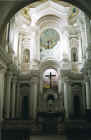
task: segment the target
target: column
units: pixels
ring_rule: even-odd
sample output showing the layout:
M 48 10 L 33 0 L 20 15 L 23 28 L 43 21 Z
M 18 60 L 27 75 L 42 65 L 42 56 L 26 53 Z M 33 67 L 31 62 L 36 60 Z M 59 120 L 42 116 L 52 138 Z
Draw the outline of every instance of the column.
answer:
M 22 44 L 23 37 L 22 34 L 19 33 L 18 36 L 18 46 L 17 50 L 18 62 L 18 67 L 21 68 L 20 66 L 21 66 L 23 59 L 23 53 L 22 49 L 23 51 L 22 46 L 23 42 Z
M 10 26 L 10 21 L 7 25 L 6 38 L 6 52 L 8 52 L 9 46 L 9 38 Z
M 16 93 L 16 77 L 13 77 L 12 85 L 12 89 L 11 102 L 11 117 L 14 118 L 15 118 L 15 101 L 16 97 L 15 99 Z
M 38 86 L 38 81 L 36 80 L 38 80 L 37 78 L 34 82 L 34 96 L 33 100 L 34 98 L 33 111 L 33 118 L 36 119 L 37 107 L 37 96 L 38 92 L 38 88 L 37 84 Z
M 58 84 L 58 93 L 60 94 L 62 90 L 62 79 L 61 75 L 59 75 Z
M 40 94 L 43 94 L 43 76 L 41 71 L 40 82 Z
M 42 101 L 43 88 L 43 79 L 42 72 L 41 72 L 39 84 L 40 84 L 39 87 L 39 92 L 38 97 L 39 95 L 38 100 L 38 110 L 41 111 L 42 111 L 43 108 L 42 103 L 43 99 Z
M 18 81 L 17 86 L 16 99 L 16 118 L 19 118 L 20 116 L 20 83 Z
M 83 62 L 84 63 L 85 63 L 86 55 L 86 49 L 87 45 L 86 38 L 86 30 L 85 21 L 85 17 L 84 13 L 81 12 L 81 17 L 80 21 L 81 19 L 80 23 L 81 35 L 81 45 L 83 57 L 82 56 Z
M 68 82 L 68 86 L 69 96 L 68 94 L 69 98 L 69 114 L 72 115 L 73 115 L 73 99 L 72 92 L 71 81 Z
M 90 85 L 90 92 L 91 90 L 91 68 L 89 63 L 88 66 L 88 76 L 90 84 L 89 87 Z
M 15 17 L 13 17 L 10 21 L 10 27 L 9 40 L 9 47 L 12 48 L 13 48 L 13 47 L 14 43 L 13 45 L 14 41 L 14 36 L 15 24 Z
M 40 60 L 40 45 L 39 47 L 40 43 L 39 45 L 40 41 L 39 43 L 40 38 L 39 40 L 39 35 L 38 31 L 40 31 L 37 26 L 33 25 L 35 26 L 32 26 L 31 31 L 32 32 L 31 36 L 31 40 L 32 42 L 31 43 L 33 44 L 31 44 L 33 48 L 32 47 L 33 52 L 32 50 L 32 57 L 31 55 L 32 59 L 33 60 L 37 60 L 35 59 Z
M 4 89 L 5 75 L 5 70 L 1 70 L 3 71 L 0 71 L 0 120 L 3 120 L 3 115 L 4 101 Z
M 67 79 L 65 79 L 64 82 L 64 102 L 65 116 L 67 120 L 69 117 L 69 88 L 68 84 L 69 80 Z
M 12 74 L 13 73 L 9 72 L 7 74 L 6 84 L 6 88 L 5 99 L 5 118 L 9 119 L 10 115 L 10 102 L 11 90 L 11 86 Z
M 83 105 L 83 115 L 85 113 L 86 105 L 86 99 L 85 95 L 86 91 L 85 90 L 85 85 L 83 81 L 82 83 L 82 93 Z
M 85 79 L 86 91 L 86 102 L 87 110 L 91 109 L 91 98 L 90 91 L 89 80 L 87 76 Z
M 62 86 L 63 83 L 62 82 L 63 80 L 61 74 L 59 75 L 58 84 L 58 108 L 59 112 L 64 111 L 63 102 L 63 93 L 62 95 L 63 92 L 63 88 L 62 90 L 63 84 Z
M 36 31 L 34 27 L 32 27 L 32 48 L 33 46 L 32 50 L 33 48 L 32 55 L 33 56 L 31 56 L 33 60 L 36 59 Z
M 86 57 L 87 59 L 91 59 L 91 30 L 90 19 L 85 13 L 85 19 L 86 33 L 86 38 L 87 46 L 86 53 Z
M 31 81 L 30 83 L 30 87 L 29 100 L 29 119 L 31 119 L 32 115 L 32 96 L 31 85 Z
M 37 107 L 37 101 L 38 87 L 38 79 L 39 78 L 35 77 L 33 79 L 32 77 L 31 84 L 30 92 L 29 99 L 29 110 L 30 108 L 29 113 L 29 117 L 33 117 L 31 118 L 36 119 Z

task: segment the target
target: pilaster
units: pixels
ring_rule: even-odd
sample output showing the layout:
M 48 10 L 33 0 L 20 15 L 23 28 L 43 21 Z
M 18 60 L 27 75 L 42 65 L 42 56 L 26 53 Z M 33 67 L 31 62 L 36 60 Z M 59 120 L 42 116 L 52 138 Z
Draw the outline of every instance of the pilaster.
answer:
M 68 96 L 69 100 L 69 114 L 72 115 L 73 115 L 73 101 L 72 88 L 71 84 L 72 84 L 71 80 L 69 80 L 68 84 L 69 88 L 68 86 L 69 98 Z
M 5 74 L 6 70 L 1 70 L 0 73 L 0 120 L 3 120 L 3 116 L 4 102 L 4 95 L 5 81 Z
M 70 115 L 74 114 L 73 113 L 73 97 L 72 92 L 71 81 L 67 75 L 64 75 L 63 79 L 64 81 L 64 103 L 65 115 L 66 119 L 69 119 Z
M 64 102 L 65 116 L 67 120 L 69 117 L 69 96 L 68 87 L 69 89 L 68 85 L 69 81 L 67 77 L 65 77 L 64 82 Z
M 85 96 L 86 93 L 86 89 L 85 91 L 86 87 L 85 89 L 85 83 L 86 82 L 82 81 L 82 96 L 83 108 L 83 114 L 84 114 L 86 110 L 85 111 L 86 107 L 86 94 Z
M 85 14 L 85 18 L 86 32 L 86 40 L 87 44 L 86 53 L 86 59 L 89 60 L 90 59 L 91 61 L 91 28 L 90 21 L 89 17 Z
M 29 101 L 30 99 L 29 104 L 29 110 L 30 108 L 29 113 L 30 115 L 28 116 L 33 118 L 31 119 L 36 119 L 37 107 L 37 103 L 38 89 L 38 77 L 32 77 L 31 82 L 30 80 L 31 86 L 30 88 Z
M 32 37 L 32 43 L 33 49 L 32 47 L 33 52 L 32 50 L 33 55 L 32 58 L 34 60 L 40 60 L 40 48 L 39 44 L 38 40 L 39 42 L 38 34 L 38 30 L 39 30 L 37 25 L 32 25 L 31 28 L 32 32 L 31 37 L 32 35 L 31 39 Z
M 5 118 L 9 119 L 10 115 L 10 103 L 11 89 L 11 82 L 12 78 L 12 74 L 9 70 L 9 72 L 7 72 L 6 84 L 6 88 L 5 99 Z
M 14 76 L 12 82 L 12 91 L 11 95 L 12 93 L 11 98 L 11 117 L 14 118 L 15 118 L 15 106 L 16 94 L 16 83 L 17 81 L 16 76 Z
M 91 109 L 91 98 L 90 89 L 90 85 L 88 76 L 85 76 L 85 80 L 86 90 L 86 106 L 87 110 Z
M 16 112 L 15 115 L 16 113 L 16 118 L 19 118 L 20 116 L 20 84 L 21 83 L 17 82 L 17 86 L 16 97 Z

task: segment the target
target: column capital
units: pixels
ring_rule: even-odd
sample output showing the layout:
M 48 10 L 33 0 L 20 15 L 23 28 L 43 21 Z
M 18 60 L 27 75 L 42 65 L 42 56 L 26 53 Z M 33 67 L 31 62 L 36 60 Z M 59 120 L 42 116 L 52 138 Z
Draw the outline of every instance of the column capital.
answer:
M 20 83 L 16 82 L 17 89 L 18 88 L 20 88 Z
M 63 82 L 70 82 L 70 78 L 69 80 L 68 76 L 64 76 L 63 80 L 65 81 Z
M 38 83 L 39 82 L 39 78 L 37 77 L 33 77 L 30 79 L 30 83 Z
M 89 77 L 86 75 L 84 78 L 85 83 L 86 82 L 89 82 Z
M 91 78 L 91 68 L 89 68 L 88 71 L 88 77 Z
M 6 73 L 6 69 L 4 69 L 0 70 L 1 75 L 2 74 L 5 74 Z
M 13 76 L 12 79 L 13 82 L 17 82 L 17 77 L 15 76 Z
M 7 79 L 8 78 L 12 78 L 13 75 L 11 71 L 7 71 L 6 74 Z

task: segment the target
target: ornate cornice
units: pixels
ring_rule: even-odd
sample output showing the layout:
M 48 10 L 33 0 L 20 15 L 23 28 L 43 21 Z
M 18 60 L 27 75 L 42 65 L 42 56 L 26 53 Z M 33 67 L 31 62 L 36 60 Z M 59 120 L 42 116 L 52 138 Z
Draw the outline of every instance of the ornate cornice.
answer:
M 78 73 L 72 72 L 68 70 L 61 70 L 61 73 L 62 77 L 67 77 L 71 80 L 82 80 L 84 78 L 82 73 Z
M 41 77 L 40 76 L 40 71 L 38 70 L 31 70 L 30 73 L 30 78 L 36 77 L 37 78 Z

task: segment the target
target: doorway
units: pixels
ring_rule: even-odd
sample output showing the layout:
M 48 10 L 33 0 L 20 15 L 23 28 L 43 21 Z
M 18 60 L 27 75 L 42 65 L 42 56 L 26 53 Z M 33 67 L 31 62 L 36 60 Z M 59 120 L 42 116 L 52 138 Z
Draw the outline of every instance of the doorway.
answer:
M 77 95 L 75 95 L 73 99 L 74 109 L 74 116 L 75 118 L 79 118 L 81 114 L 81 109 L 80 104 L 81 106 L 80 101 L 80 97 Z
M 28 96 L 24 96 L 22 100 L 22 118 L 26 120 L 27 118 L 28 120 L 28 114 L 29 116 L 28 109 Z

